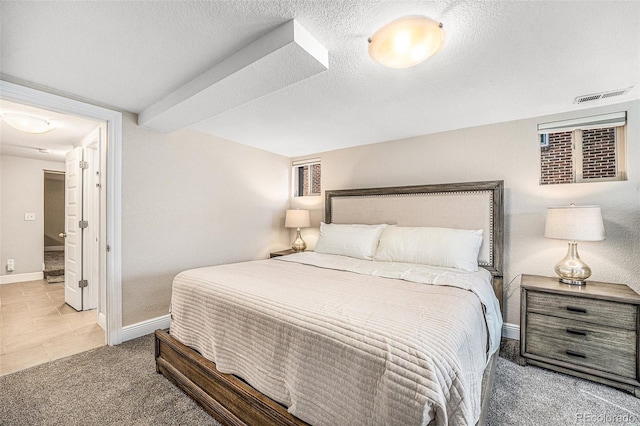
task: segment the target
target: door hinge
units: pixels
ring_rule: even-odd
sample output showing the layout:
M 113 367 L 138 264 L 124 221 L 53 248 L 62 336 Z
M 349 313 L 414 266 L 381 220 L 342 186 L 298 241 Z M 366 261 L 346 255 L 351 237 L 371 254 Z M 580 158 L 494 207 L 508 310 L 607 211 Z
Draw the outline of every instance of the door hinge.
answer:
M 88 227 L 88 221 L 84 220 L 80 220 L 82 221 L 79 221 L 79 228 L 83 229 Z
M 88 286 L 88 280 L 80 280 L 78 283 L 78 287 L 80 288 L 84 288 Z
M 79 165 L 80 169 L 88 169 L 89 165 L 87 161 L 81 161 L 83 160 L 79 161 Z

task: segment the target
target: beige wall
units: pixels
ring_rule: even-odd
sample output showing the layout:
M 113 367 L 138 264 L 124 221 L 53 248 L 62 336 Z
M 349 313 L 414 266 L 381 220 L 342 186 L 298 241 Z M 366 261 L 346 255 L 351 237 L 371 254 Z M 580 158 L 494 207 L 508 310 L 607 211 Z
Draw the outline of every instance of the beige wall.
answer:
M 290 163 L 288 158 L 189 130 L 166 134 L 138 127 L 134 114 L 124 114 L 122 168 L 122 259 L 123 325 L 128 325 L 168 313 L 172 280 L 177 273 L 188 268 L 257 259 L 267 258 L 270 251 L 288 246 L 288 235 L 284 228 L 284 215 L 289 203 L 289 183 Z
M 64 171 L 64 163 L 44 161 L 7 156 L 0 156 L 1 189 L 0 187 L 2 203 L 0 207 L 0 217 L 2 234 L 0 236 L 0 254 L 1 270 L 0 275 L 12 275 L 42 271 L 44 244 L 43 240 L 44 226 L 43 214 L 44 198 L 44 170 L 51 170 Z M 15 259 L 15 271 L 11 273 L 6 272 L 6 261 L 9 257 Z M 30 212 L 36 213 L 36 221 L 24 221 L 24 214 Z
M 56 174 L 45 174 L 44 187 L 44 246 L 47 247 L 55 246 L 60 247 L 64 246 L 64 239 L 58 235 L 64 231 L 65 227 L 65 207 L 64 203 L 65 199 L 65 186 L 64 175 Z
M 594 280 L 627 283 L 639 292 L 640 260 L 640 101 L 593 109 L 465 129 L 347 149 L 321 153 L 322 167 L 322 190 L 337 189 L 503 179 L 505 183 L 505 268 L 506 322 L 519 325 L 519 288 L 520 274 L 554 275 L 553 266 L 566 254 L 566 242 L 543 238 L 546 207 L 551 205 L 596 204 L 601 206 L 607 235 L 605 242 L 579 243 L 580 256 L 592 267 Z M 628 110 L 628 181 L 539 186 L 539 148 L 536 127 L 538 123 L 622 110 Z M 291 207 L 311 208 L 316 227 L 323 216 L 323 197 L 292 198 Z M 312 249 L 317 237 L 317 229 L 306 229 L 303 236 Z

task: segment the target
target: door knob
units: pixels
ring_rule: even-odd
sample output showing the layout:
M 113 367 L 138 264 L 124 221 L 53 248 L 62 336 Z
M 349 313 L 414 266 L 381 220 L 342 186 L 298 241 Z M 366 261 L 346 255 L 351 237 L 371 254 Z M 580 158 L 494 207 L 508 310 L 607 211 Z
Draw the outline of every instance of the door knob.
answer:
M 59 237 L 64 238 L 66 238 L 67 234 L 63 232 L 61 233 L 59 233 Z

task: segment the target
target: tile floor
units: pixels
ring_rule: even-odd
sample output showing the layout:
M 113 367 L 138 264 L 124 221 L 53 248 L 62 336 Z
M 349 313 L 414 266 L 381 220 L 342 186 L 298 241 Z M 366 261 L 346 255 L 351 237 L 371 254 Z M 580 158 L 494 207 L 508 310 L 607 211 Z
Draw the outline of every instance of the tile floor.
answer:
M 64 303 L 64 284 L 49 284 L 43 280 L 0 285 L 0 376 L 50 361 L 68 356 L 104 345 L 105 337 L 104 332 L 96 323 L 96 310 L 78 312 Z

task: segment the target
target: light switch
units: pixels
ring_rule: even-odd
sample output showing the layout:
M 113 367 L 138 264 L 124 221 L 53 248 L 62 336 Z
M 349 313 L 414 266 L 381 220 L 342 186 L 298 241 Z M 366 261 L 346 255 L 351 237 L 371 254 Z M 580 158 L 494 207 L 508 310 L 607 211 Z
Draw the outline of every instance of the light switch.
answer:
M 36 214 L 34 213 L 25 213 L 24 216 L 24 220 L 27 221 L 35 221 L 36 219 Z

